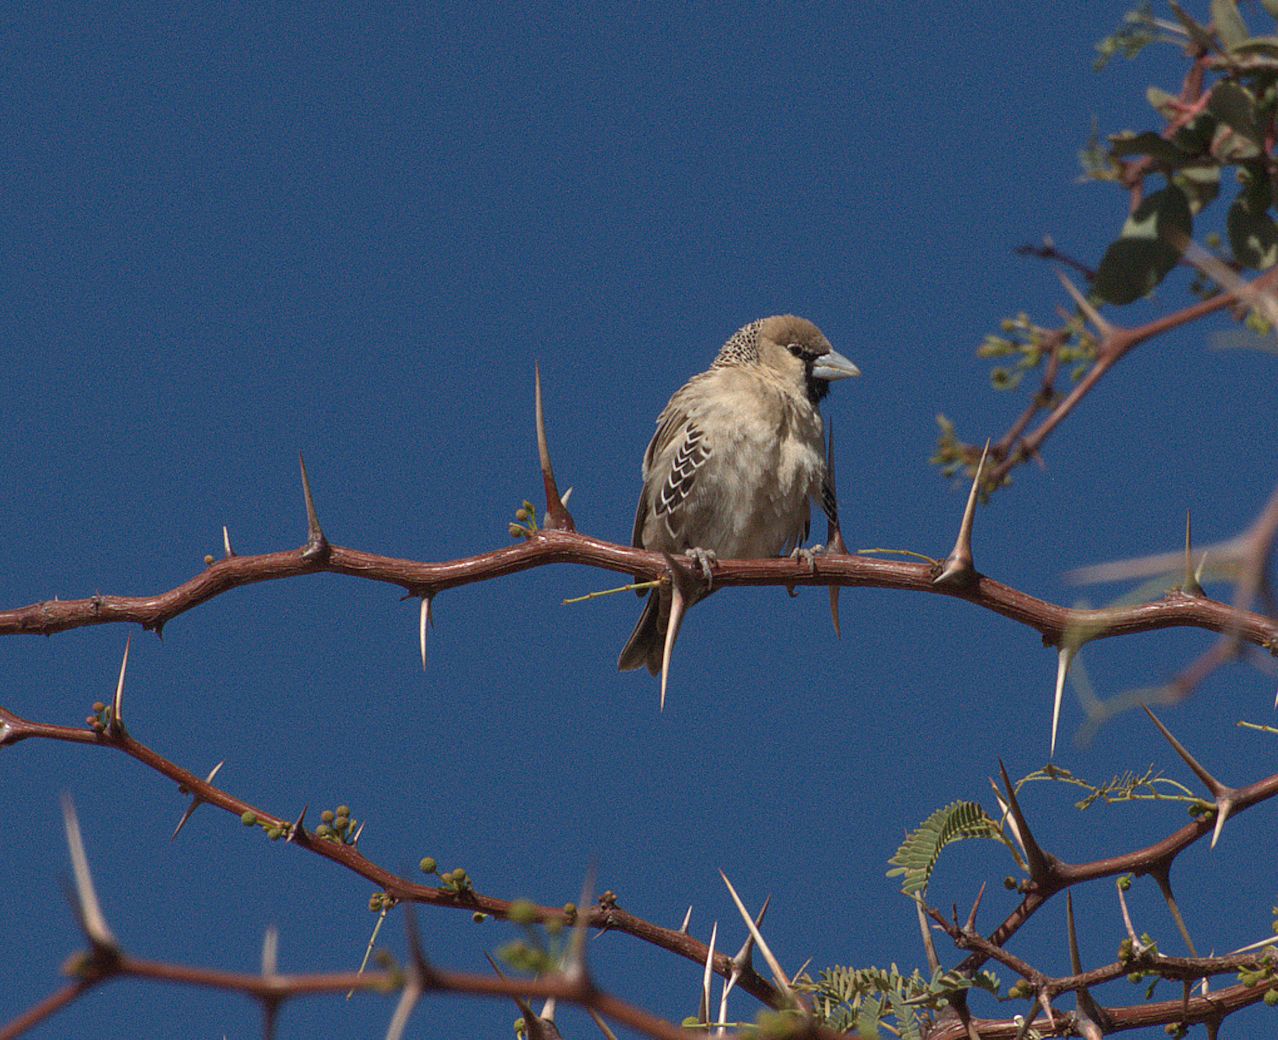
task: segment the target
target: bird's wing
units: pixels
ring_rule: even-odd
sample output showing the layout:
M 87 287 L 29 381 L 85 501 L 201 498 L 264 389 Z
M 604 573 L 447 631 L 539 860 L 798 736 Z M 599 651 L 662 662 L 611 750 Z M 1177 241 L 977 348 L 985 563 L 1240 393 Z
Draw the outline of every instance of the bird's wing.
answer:
M 682 438 L 671 460 L 668 471 L 660 485 L 655 504 L 656 515 L 667 517 L 668 526 L 678 515 L 679 509 L 693 488 L 698 471 L 710 457 L 711 449 L 700 428 L 690 421 L 682 425 Z
M 711 448 L 700 427 L 690 417 L 685 393 L 691 383 L 674 396 L 658 420 L 658 427 L 645 453 L 644 462 L 645 485 L 637 507 L 632 542 L 642 548 L 643 532 L 650 510 L 663 519 L 673 537 L 678 528 L 680 508 L 692 490 L 698 472 L 711 455 Z

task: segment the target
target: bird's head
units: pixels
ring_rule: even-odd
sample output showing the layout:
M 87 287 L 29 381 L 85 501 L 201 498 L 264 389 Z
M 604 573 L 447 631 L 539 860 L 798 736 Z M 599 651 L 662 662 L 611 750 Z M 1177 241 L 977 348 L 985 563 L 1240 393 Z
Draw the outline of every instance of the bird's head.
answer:
M 793 315 L 780 315 L 763 319 L 743 329 L 724 347 L 720 360 L 735 340 L 745 334 L 745 339 L 754 338 L 755 360 L 778 374 L 782 379 L 804 385 L 812 402 L 819 402 L 828 393 L 830 381 L 861 375 L 855 364 L 834 350 L 820 329 L 810 321 Z M 746 331 L 753 329 L 753 337 Z

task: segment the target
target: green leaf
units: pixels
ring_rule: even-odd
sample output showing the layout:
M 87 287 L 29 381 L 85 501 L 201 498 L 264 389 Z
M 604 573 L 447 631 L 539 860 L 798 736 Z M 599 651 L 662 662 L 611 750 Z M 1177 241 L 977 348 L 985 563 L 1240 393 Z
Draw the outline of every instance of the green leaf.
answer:
M 1169 121 L 1176 116 L 1175 104 L 1177 100 L 1176 95 L 1156 86 L 1149 86 L 1146 92 L 1147 102 L 1162 116 Z
M 1210 7 L 1211 17 L 1221 41 L 1229 48 L 1236 47 L 1250 38 L 1250 32 L 1238 9 L 1236 0 L 1212 0 Z
M 1264 68 L 1271 69 L 1278 67 L 1278 36 L 1254 37 L 1231 50 L 1231 57 L 1242 60 L 1232 63 L 1250 69 Z
M 856 1016 L 857 1032 L 865 1040 L 878 1040 L 880 1033 L 878 1026 L 881 1008 L 881 1002 L 869 997 L 857 1010 Z
M 1258 144 L 1263 141 L 1263 134 L 1258 123 L 1255 110 L 1256 106 L 1255 99 L 1248 89 L 1238 84 L 1227 80 L 1216 84 L 1212 90 L 1207 103 L 1207 110 L 1238 133 Z
M 1268 213 L 1268 181 L 1262 181 L 1264 192 L 1263 202 L 1252 185 L 1246 185 L 1232 204 L 1227 215 L 1227 232 L 1230 245 L 1235 259 L 1246 267 L 1261 270 L 1271 267 L 1278 261 L 1278 227 Z
M 1213 36 L 1206 28 L 1186 13 L 1176 0 L 1168 0 L 1169 5 L 1178 19 L 1186 30 L 1193 42 L 1207 51 L 1217 50 Z
M 907 835 L 905 840 L 889 862 L 895 867 L 886 876 L 904 875 L 901 890 L 907 894 L 925 893 L 933 870 L 942 849 L 948 844 L 967 839 L 990 839 L 1007 843 L 998 825 L 976 802 L 958 801 L 935 811 L 915 830 Z
M 1123 158 L 1135 155 L 1146 155 L 1168 166 L 1176 167 L 1191 161 L 1193 157 L 1188 155 L 1173 143 L 1150 130 L 1138 133 L 1123 133 L 1110 136 L 1110 152 L 1114 158 Z
M 1120 305 L 1131 303 L 1151 292 L 1177 263 L 1184 246 L 1192 234 L 1192 215 L 1187 195 L 1178 187 L 1171 186 L 1146 197 L 1125 223 L 1119 238 L 1110 245 L 1101 261 L 1091 290 L 1103 300 Z
M 1211 155 L 1219 161 L 1226 164 L 1245 162 L 1257 158 L 1261 153 L 1261 148 L 1254 140 L 1233 130 L 1233 128 L 1222 123 L 1217 130 L 1210 147 Z
M 1184 151 L 1193 155 L 1202 155 L 1209 149 L 1218 128 L 1218 119 L 1209 112 L 1202 112 L 1186 125 L 1177 129 L 1172 137 L 1173 142 Z
M 1219 166 L 1188 166 L 1177 171 L 1174 177 L 1174 184 L 1184 191 L 1190 203 L 1192 213 L 1196 215 L 1219 195 L 1221 171 Z

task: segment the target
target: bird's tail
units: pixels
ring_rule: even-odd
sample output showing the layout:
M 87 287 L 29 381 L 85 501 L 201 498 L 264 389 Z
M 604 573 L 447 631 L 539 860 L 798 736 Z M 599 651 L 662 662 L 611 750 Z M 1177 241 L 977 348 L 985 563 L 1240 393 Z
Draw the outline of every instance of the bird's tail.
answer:
M 660 673 L 666 631 L 669 619 L 668 605 L 663 609 L 662 597 L 657 589 L 650 592 L 642 613 L 626 645 L 620 654 L 618 665 L 619 671 L 630 671 L 646 666 L 650 674 L 655 676 Z

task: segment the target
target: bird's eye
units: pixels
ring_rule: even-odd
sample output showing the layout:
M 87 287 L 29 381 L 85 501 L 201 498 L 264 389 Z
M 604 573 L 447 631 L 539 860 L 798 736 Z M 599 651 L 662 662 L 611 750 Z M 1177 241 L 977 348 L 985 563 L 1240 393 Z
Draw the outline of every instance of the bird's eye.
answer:
M 805 358 L 808 353 L 803 347 L 796 343 L 790 343 L 787 348 L 792 355 L 801 358 Z

